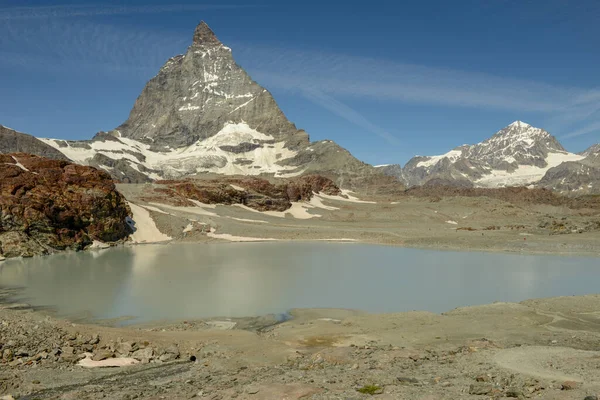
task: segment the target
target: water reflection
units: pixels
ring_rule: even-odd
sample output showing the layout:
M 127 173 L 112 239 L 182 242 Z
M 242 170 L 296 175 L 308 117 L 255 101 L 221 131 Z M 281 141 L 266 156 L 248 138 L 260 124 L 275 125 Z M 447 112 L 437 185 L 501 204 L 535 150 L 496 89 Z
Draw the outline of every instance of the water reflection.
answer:
M 132 315 L 142 320 L 192 318 L 215 316 L 244 316 L 283 312 L 296 307 L 321 307 L 352 308 L 375 312 L 389 312 L 413 310 L 446 311 L 458 306 L 504 301 L 519 301 L 529 298 L 594 293 L 598 286 L 598 259 L 475 253 L 441 252 L 352 244 L 300 243 L 241 243 L 237 244 L 189 244 L 149 245 L 92 252 L 63 254 L 50 257 L 6 261 L 0 272 L 0 286 L 25 286 L 23 296 L 33 305 L 54 305 L 64 316 L 87 312 L 99 318 L 109 318 Z

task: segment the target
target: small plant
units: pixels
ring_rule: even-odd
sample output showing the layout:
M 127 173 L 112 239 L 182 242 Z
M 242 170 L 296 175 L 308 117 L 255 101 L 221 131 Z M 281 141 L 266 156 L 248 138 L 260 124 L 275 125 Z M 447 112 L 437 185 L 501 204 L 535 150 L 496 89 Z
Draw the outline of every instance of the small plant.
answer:
M 382 388 L 376 385 L 366 385 L 356 390 L 358 391 L 357 392 L 364 394 L 373 395 L 378 394 L 382 392 Z

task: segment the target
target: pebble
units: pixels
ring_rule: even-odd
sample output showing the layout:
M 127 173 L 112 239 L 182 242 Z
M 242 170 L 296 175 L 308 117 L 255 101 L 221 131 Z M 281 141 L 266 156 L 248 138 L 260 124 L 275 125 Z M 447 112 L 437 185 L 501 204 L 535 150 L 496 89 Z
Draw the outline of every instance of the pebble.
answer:
M 577 388 L 579 384 L 577 382 L 573 381 L 564 381 L 561 386 L 561 390 L 565 390 L 565 391 L 569 390 L 573 390 Z
M 490 394 L 493 390 L 493 386 L 491 384 L 475 383 L 476 384 L 471 384 L 469 390 L 469 394 L 478 395 L 486 395 Z
M 256 394 L 261 390 L 257 387 L 253 386 L 250 386 L 246 388 L 246 393 L 251 394 Z

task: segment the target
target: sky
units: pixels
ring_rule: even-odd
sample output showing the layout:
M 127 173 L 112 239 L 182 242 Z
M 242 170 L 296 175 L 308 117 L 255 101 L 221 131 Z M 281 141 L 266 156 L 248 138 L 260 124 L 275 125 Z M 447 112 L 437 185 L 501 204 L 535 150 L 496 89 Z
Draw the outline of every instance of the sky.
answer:
M 169 57 L 184 53 L 191 42 L 195 26 L 204 19 L 223 43 L 232 48 L 234 58 L 255 80 L 269 90 L 289 119 L 310 134 L 311 140 L 332 139 L 363 161 L 373 164 L 406 163 L 412 156 L 442 154 L 461 144 L 480 142 L 517 119 L 551 132 L 568 151 L 579 152 L 600 141 L 600 4 L 595 0 L 494 0 L 346 1 L 212 0 L 80 1 L 0 0 L 0 124 L 40 137 L 89 140 L 96 132 L 112 130 L 126 120 L 138 94 Z

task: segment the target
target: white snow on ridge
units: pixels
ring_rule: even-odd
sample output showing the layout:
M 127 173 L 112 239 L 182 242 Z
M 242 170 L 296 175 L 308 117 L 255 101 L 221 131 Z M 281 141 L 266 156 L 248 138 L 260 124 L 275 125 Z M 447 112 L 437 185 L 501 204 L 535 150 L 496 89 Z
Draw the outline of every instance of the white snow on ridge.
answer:
M 447 158 L 453 163 L 462 156 L 462 150 L 452 150 L 442 155 L 429 157 L 429 159 L 424 161 L 420 161 L 415 167 L 429 167 L 435 165 L 439 162 L 446 158 Z
M 272 141 L 274 137 L 260 132 L 248 126 L 245 122 L 237 123 L 228 122 L 216 135 L 199 141 L 189 146 L 164 152 L 150 151 L 150 145 L 128 138 L 120 137 L 118 141 L 99 141 L 89 142 L 91 149 L 71 146 L 65 141 L 52 139 L 39 139 L 45 143 L 53 147 L 75 162 L 82 164 L 88 164 L 95 154 L 100 154 L 115 160 L 128 160 L 133 168 L 139 171 L 139 165 L 160 172 L 149 176 L 153 179 L 176 177 L 203 172 L 211 172 L 228 175 L 258 175 L 262 173 L 274 173 L 280 176 L 289 176 L 297 173 L 295 167 L 285 167 L 278 164 L 279 161 L 294 157 L 298 153 L 284 147 L 285 142 L 277 142 L 265 145 L 248 152 L 236 154 L 222 150 L 221 146 L 235 146 L 245 143 L 259 143 L 265 141 Z M 252 164 L 244 165 L 233 163 L 238 159 L 247 159 L 253 161 Z M 138 159 L 132 152 L 141 154 Z M 59 143 L 66 143 L 65 147 L 60 147 Z
M 474 182 L 477 186 L 493 188 L 495 187 L 516 186 L 525 186 L 541 180 L 548 170 L 557 166 L 564 162 L 576 161 L 583 160 L 584 156 L 571 153 L 549 153 L 546 161 L 548 165 L 542 168 L 534 166 L 524 165 L 520 165 L 515 171 L 511 172 L 500 170 L 492 170 L 489 174 Z

